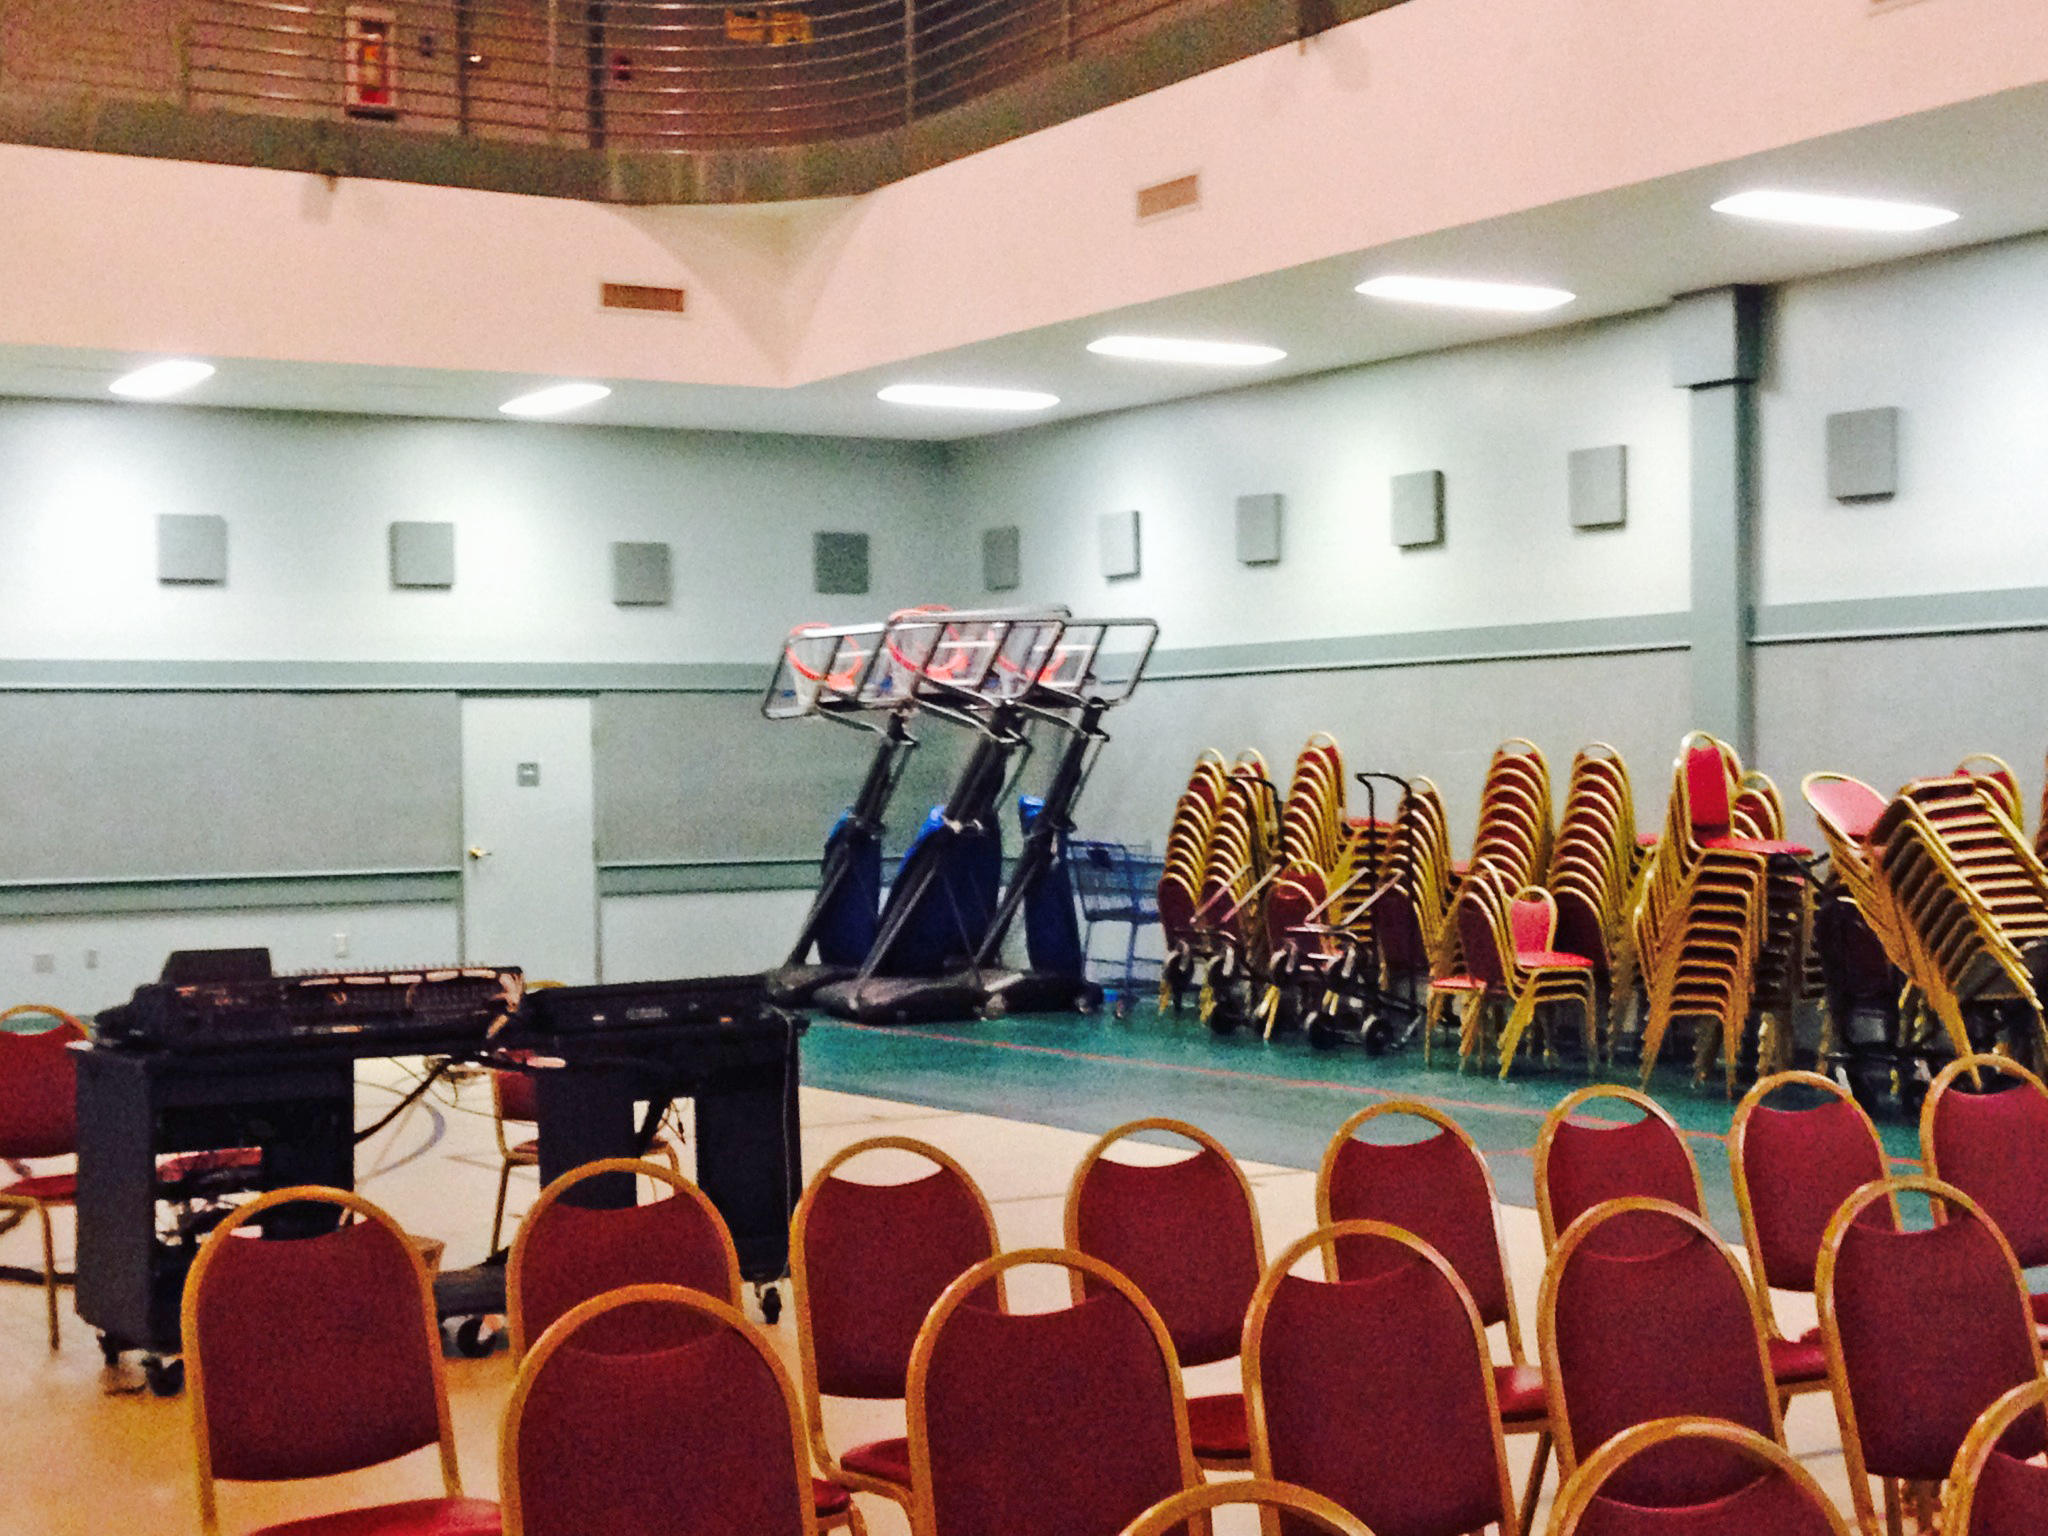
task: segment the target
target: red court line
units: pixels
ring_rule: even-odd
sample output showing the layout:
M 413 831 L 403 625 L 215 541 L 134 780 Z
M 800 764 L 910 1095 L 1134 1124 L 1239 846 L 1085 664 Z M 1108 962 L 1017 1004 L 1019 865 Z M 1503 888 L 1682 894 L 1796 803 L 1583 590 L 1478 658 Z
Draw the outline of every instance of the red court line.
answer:
M 1015 1042 L 952 1035 L 920 1030 L 916 1037 L 989 1049 L 1002 1049 L 1085 1062 L 1319 1090 L 1337 1094 L 1362 1095 L 1387 1100 L 1415 1098 L 1448 1108 L 1459 1108 L 1481 1113 L 1519 1116 L 1542 1121 L 1548 1112 L 1518 1106 L 1487 1103 L 1309 1079 L 1303 1079 L 1224 1068 L 1198 1067 Z M 1725 1150 L 1728 1140 L 1724 1134 L 1680 1128 L 1682 1136 L 1713 1142 Z M 889 1034 L 895 1031 L 879 1026 L 847 1023 L 843 1026 Z

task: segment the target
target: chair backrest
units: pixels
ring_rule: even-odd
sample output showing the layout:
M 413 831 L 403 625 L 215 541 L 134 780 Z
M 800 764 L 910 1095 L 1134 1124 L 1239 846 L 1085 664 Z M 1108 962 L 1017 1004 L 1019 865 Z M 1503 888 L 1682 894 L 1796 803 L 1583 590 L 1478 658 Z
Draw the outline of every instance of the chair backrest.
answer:
M 1516 954 L 1551 950 L 1554 946 L 1558 917 L 1557 903 L 1551 893 L 1541 887 L 1529 886 L 1517 893 L 1508 906 L 1508 920 L 1510 941 Z
M 329 1188 L 298 1186 L 272 1191 L 237 1208 L 208 1236 L 187 1275 L 182 1308 L 183 1348 L 192 1407 L 203 1527 L 216 1530 L 214 1480 L 281 1481 L 320 1477 L 371 1467 L 438 1443 L 447 1491 L 460 1493 L 431 1282 L 415 1245 L 387 1214 L 355 1194 Z M 247 1230 L 256 1224 L 316 1220 L 321 1205 L 356 1219 L 317 1236 L 258 1239 Z
M 1731 775 L 1727 759 L 1719 743 L 1696 733 L 1682 747 L 1681 770 L 1685 805 L 1694 836 L 1715 835 L 1727 831 L 1731 818 Z
M 1535 1194 L 1546 1249 L 1580 1215 L 1605 1201 L 1633 1197 L 1667 1200 L 1696 1214 L 1705 1214 L 1704 1193 L 1697 1165 L 1674 1119 L 1649 1096 L 1619 1085 L 1596 1084 L 1575 1092 L 1551 1109 L 1541 1129 L 1535 1152 Z M 1571 1117 L 1585 1104 L 1609 1099 L 1632 1105 L 1642 1112 L 1634 1122 L 1576 1120 Z
M 1564 1484 L 1553 1506 L 1548 1536 L 1851 1536 L 1851 1529 L 1809 1471 L 1781 1445 L 1751 1429 L 1732 1423 L 1699 1417 L 1674 1417 L 1640 1425 L 1617 1436 L 1595 1451 Z M 1705 1506 L 1656 1507 L 1628 1501 L 1608 1492 L 1608 1483 L 1621 1480 L 1636 1459 L 1664 1454 L 1674 1447 L 1705 1448 L 1743 1459 L 1754 1476 L 1735 1491 Z
M 1958 1453 L 1948 1479 L 1943 1536 L 2033 1536 L 2048 1528 L 2048 1469 L 2012 1453 L 2004 1444 L 2025 1421 L 2035 1421 L 2024 1434 L 2038 1444 L 2048 1432 L 2041 1421 L 2048 1410 L 2048 1379 L 2013 1387 L 1980 1415 Z
M 524 1071 L 499 1068 L 491 1072 L 494 1110 L 500 1121 L 533 1122 L 538 1120 L 537 1093 L 532 1074 Z
M 1812 1292 L 1821 1239 L 1833 1214 L 1855 1190 L 1888 1174 L 1888 1165 L 1874 1123 L 1846 1089 L 1821 1074 L 1792 1070 L 1757 1081 L 1738 1106 L 1730 1135 L 1730 1158 L 1736 1198 L 1752 1269 L 1768 1288 Z M 1773 1095 L 1800 1090 L 1827 1095 L 1825 1102 L 1803 1108 L 1781 1108 L 1765 1103 Z M 1891 1201 L 1863 1207 L 1863 1221 L 1897 1228 L 1897 1210 Z
M 682 1285 L 737 1307 L 741 1298 L 741 1278 L 734 1242 L 722 1217 L 701 1190 L 668 1167 L 643 1160 L 607 1158 L 573 1170 L 544 1188 L 520 1227 L 512 1249 L 506 1277 L 512 1353 L 515 1361 L 555 1320 L 592 1297 L 638 1284 Z M 579 1337 L 578 1348 L 636 1352 L 681 1342 L 665 1330 L 692 1320 L 670 1308 L 613 1310 Z M 574 1203 L 573 1190 L 588 1179 L 624 1176 L 651 1181 L 668 1192 L 651 1203 L 618 1208 L 589 1207 Z
M 1263 1478 L 1234 1480 L 1187 1489 L 1160 1502 L 1126 1527 L 1118 1536 L 1168 1536 L 1186 1529 L 1192 1518 L 1205 1516 L 1219 1507 L 1246 1506 L 1280 1514 L 1283 1519 L 1332 1536 L 1374 1536 L 1368 1527 L 1341 1506 L 1309 1490 Z
M 1512 1517 L 1514 1505 L 1484 1324 L 1448 1261 L 1413 1234 L 1381 1221 L 1354 1221 L 1320 1229 L 1286 1248 L 1261 1282 L 1245 1331 L 1244 1377 L 1255 1473 L 1315 1489 L 1356 1514 L 1375 1530 L 1405 1536 L 1457 1536 Z M 1317 1282 L 1288 1272 L 1311 1250 L 1321 1249 L 1327 1273 L 1340 1238 L 1354 1249 L 1373 1249 L 1368 1278 Z
M 1922 1176 L 1888 1179 L 1860 1189 L 1837 1212 L 1824 1236 L 1817 1278 L 1819 1316 L 1852 1494 L 1864 1523 L 1874 1522 L 1868 1480 L 1872 1476 L 1936 1482 L 1945 1476 L 1977 1417 L 2011 1387 L 2040 1377 L 2041 1359 L 2023 1279 L 2006 1239 L 1969 1196 L 1942 1181 Z M 1928 1230 L 1892 1231 L 1859 1222 L 1863 1206 L 1911 1191 L 1945 1207 L 1945 1220 Z M 2022 1456 L 2042 1450 L 2040 1437 L 2023 1434 Z
M 1483 1325 L 1505 1324 L 1511 1351 L 1520 1360 L 1521 1334 L 1498 1225 L 1498 1204 L 1490 1171 L 1472 1138 L 1445 1113 L 1422 1101 L 1398 1100 L 1369 1106 L 1350 1117 L 1331 1140 L 1321 1160 L 1317 1186 L 1317 1223 L 1324 1227 L 1361 1220 L 1383 1222 L 1415 1234 L 1446 1259 L 1471 1297 Z M 1367 1278 L 1384 1249 L 1339 1238 L 1334 1245 L 1335 1275 L 1343 1281 Z M 1360 1130 L 1385 1116 L 1434 1128 L 1424 1138 L 1404 1143 L 1359 1140 Z
M 1666 1201 L 1626 1198 L 1603 1204 L 1577 1218 L 1560 1238 L 1546 1268 L 1538 1321 L 1539 1343 L 1550 1403 L 1552 1432 L 1563 1475 L 1616 1434 L 1637 1425 L 1678 1415 L 1725 1419 L 1782 1442 L 1782 1430 L 1760 1308 L 1738 1263 L 1699 1214 Z M 1711 1448 L 1675 1445 L 1637 1459 L 1615 1474 L 1615 1496 L 1634 1502 L 1679 1505 L 1725 1497 L 1744 1482 L 1728 1453 Z M 1600 1242 L 1600 1230 L 1624 1223 L 1632 1229 L 1627 1243 Z
M 1070 1250 L 1027 1248 L 979 1263 L 946 1288 L 919 1333 L 908 1376 L 908 1436 L 916 1536 L 1036 1536 L 1047 1531 L 1118 1531 L 1160 1500 L 1201 1480 L 1193 1455 L 1180 1373 L 1165 1325 L 1133 1283 L 1100 1261 Z M 991 1281 L 1024 1264 L 1047 1264 L 1084 1272 L 1101 1285 L 1082 1300 L 1053 1312 L 1007 1313 L 983 1302 Z
M 1961 1057 L 1944 1068 L 1928 1092 L 1922 1109 L 1921 1140 L 1926 1172 L 1962 1190 L 1984 1208 L 2012 1246 L 2023 1267 L 2048 1264 L 2048 1090 L 2039 1078 L 2009 1058 L 1987 1054 Z M 1988 1077 L 1987 1092 L 1971 1092 L 1966 1077 Z
M 1812 773 L 1802 781 L 1802 792 L 1817 816 L 1847 842 L 1860 845 L 1867 838 L 1886 808 L 1887 800 L 1868 784 L 1846 775 L 1831 773 Z
M 1153 1117 L 1113 1128 L 1086 1151 L 1070 1182 L 1065 1209 L 1066 1246 L 1098 1258 L 1134 1282 L 1164 1321 L 1183 1366 L 1213 1363 L 1238 1354 L 1247 1311 L 1265 1265 L 1255 1201 L 1248 1179 L 1223 1145 L 1191 1124 Z M 1111 1161 L 1104 1154 L 1118 1142 L 1147 1131 L 1168 1133 L 1195 1143 L 1194 1154 L 1163 1165 Z M 1079 1270 L 1071 1272 L 1083 1295 L 1101 1287 Z
M 86 1038 L 86 1033 L 75 1017 L 40 1005 L 22 1005 L 0 1013 L 0 1024 L 17 1017 L 45 1016 L 56 1020 L 55 1027 L 33 1032 L 0 1029 L 0 1158 L 32 1158 L 66 1155 L 76 1151 L 75 1086 L 75 1058 L 69 1044 Z
M 1489 863 L 1475 866 L 1460 888 L 1455 907 L 1456 929 L 1466 972 L 1496 990 L 1505 985 L 1507 970 L 1505 947 L 1506 898 Z
M 770 1346 L 733 1306 L 700 1292 L 669 1285 L 636 1285 L 582 1302 L 550 1326 L 522 1361 L 509 1401 L 500 1449 L 505 1536 L 567 1536 L 571 1533 L 624 1532 L 652 1536 L 816 1536 L 809 1460 L 795 1388 Z M 639 1354 L 587 1347 L 590 1335 L 622 1311 L 675 1313 L 667 1333 L 689 1343 Z

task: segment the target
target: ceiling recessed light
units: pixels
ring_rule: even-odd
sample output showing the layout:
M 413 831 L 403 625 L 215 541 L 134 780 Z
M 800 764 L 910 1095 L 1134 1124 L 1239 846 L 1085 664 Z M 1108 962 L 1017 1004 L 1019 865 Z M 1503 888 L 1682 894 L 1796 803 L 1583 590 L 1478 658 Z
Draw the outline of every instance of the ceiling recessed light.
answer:
M 1932 206 L 1853 197 L 1761 189 L 1730 196 L 1712 204 L 1713 211 L 1744 218 L 1824 228 L 1878 232 L 1916 232 L 1955 222 L 1960 216 L 1957 212 Z
M 1258 344 L 1177 338 L 1111 335 L 1088 344 L 1087 350 L 1094 354 L 1134 360 L 1214 366 L 1257 366 L 1280 361 L 1288 355 L 1282 349 Z
M 1004 412 L 1033 412 L 1048 409 L 1060 403 L 1057 396 L 1043 392 L 997 388 L 927 384 L 899 384 L 885 387 L 878 392 L 878 398 L 887 403 L 912 406 Z
M 163 398 L 191 387 L 212 376 L 217 371 L 212 364 L 189 360 L 165 360 L 142 367 L 117 379 L 109 386 L 112 393 L 129 398 L 146 399 Z
M 1552 309 L 1570 302 L 1576 297 L 1570 291 L 1540 286 L 1406 275 L 1387 275 L 1360 284 L 1355 291 L 1365 296 L 1448 307 L 1531 313 Z
M 505 414 L 523 417 L 537 417 L 557 415 L 589 405 L 608 397 L 612 391 L 606 386 L 590 383 L 566 383 L 546 387 L 515 398 L 502 404 L 498 409 Z

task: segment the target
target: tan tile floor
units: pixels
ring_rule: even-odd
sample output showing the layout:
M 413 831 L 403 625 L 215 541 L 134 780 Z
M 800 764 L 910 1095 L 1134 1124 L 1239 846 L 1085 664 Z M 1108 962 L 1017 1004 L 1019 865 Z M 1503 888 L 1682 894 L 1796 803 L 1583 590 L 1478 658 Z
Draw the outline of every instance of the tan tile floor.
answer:
M 45 1348 L 40 1294 L 27 1286 L 0 1285 L 0 1536 L 189 1536 L 197 1530 L 185 1403 L 107 1389 L 132 1384 L 104 1374 L 93 1336 L 65 1305 L 65 1347 L 54 1356 Z M 851 1141 L 886 1133 L 922 1137 L 958 1157 L 989 1194 L 1006 1248 L 1058 1244 L 1062 1195 L 1090 1136 L 1048 1126 L 806 1089 L 803 1104 L 806 1172 Z M 473 1263 L 484 1251 L 497 1168 L 486 1086 L 470 1082 L 445 1102 L 414 1110 L 361 1150 L 362 1189 L 413 1230 L 447 1240 L 450 1264 Z M 313 1489 L 227 1489 L 223 1512 L 230 1532 L 319 1509 L 436 1491 L 430 1455 Z M 485 1361 L 451 1360 L 449 1375 L 461 1466 L 468 1492 L 489 1497 L 497 1486 L 497 1427 L 512 1373 L 501 1353 Z M 1257 1194 L 1269 1252 L 1310 1229 L 1313 1215 L 1313 1175 L 1254 1163 L 1247 1168 Z M 1824 1393 L 1796 1398 L 1787 1422 L 1791 1445 L 1846 1507 L 1846 1490 L 1833 1415 Z M 1505 1212 L 1513 1275 L 1533 1354 L 1533 1316 L 1541 1272 L 1541 1245 L 1534 1211 L 1511 1207 Z M 871 1404 L 828 1404 L 826 1430 L 835 1446 L 900 1432 L 900 1416 Z M 1066 1282 L 1051 1270 L 1022 1273 L 1012 1295 L 1020 1306 L 1056 1305 Z M 371 1063 L 358 1098 L 366 1119 L 403 1082 L 394 1067 Z M 0 1263 L 27 1265 L 38 1261 L 33 1232 L 26 1226 L 0 1239 Z M 904 1522 L 886 1501 L 862 1498 L 875 1536 L 903 1536 Z M 1189 1373 L 1191 1391 L 1223 1391 L 1235 1380 L 1229 1362 Z M 1811 1323 L 1811 1304 L 1780 1296 L 1783 1324 L 1797 1331 Z M 1218 1522 L 1219 1536 L 1247 1536 L 1256 1526 L 1237 1511 Z M 515 1175 L 512 1211 L 520 1211 L 534 1192 L 531 1172 Z M 794 1332 L 787 1317 L 770 1335 L 794 1365 Z M 1532 1440 L 1509 1441 L 1519 1487 Z M 69 1217 L 60 1217 L 60 1262 L 69 1263 Z

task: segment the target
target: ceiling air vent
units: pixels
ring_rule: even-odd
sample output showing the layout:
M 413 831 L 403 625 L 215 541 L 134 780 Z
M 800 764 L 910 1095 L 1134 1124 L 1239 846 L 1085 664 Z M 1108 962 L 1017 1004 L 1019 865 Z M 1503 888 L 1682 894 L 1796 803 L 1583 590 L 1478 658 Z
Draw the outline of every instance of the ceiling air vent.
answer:
M 685 289 L 605 282 L 602 286 L 602 307 L 614 309 L 681 314 L 685 312 Z
M 1137 218 L 1142 221 L 1198 206 L 1200 202 L 1200 183 L 1198 174 L 1189 174 L 1174 179 L 1139 189 L 1136 195 Z

